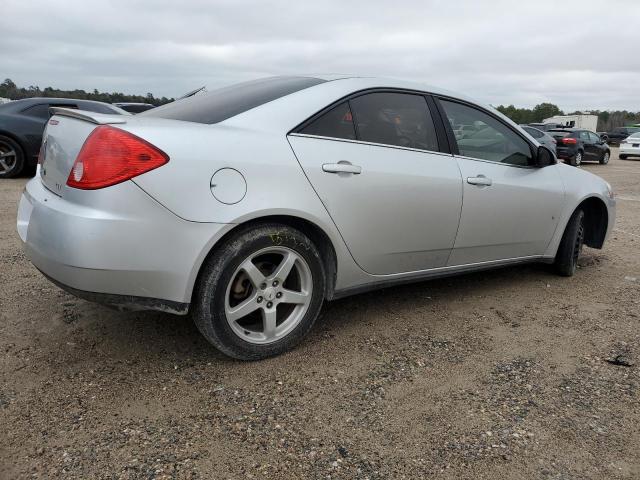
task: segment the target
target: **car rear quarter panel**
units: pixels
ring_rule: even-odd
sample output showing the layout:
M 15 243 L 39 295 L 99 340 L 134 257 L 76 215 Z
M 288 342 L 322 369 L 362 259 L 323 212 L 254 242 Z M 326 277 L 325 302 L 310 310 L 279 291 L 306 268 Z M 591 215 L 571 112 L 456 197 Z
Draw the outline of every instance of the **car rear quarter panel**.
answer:
M 162 167 L 135 178 L 135 183 L 157 201 L 178 216 L 190 222 L 237 224 L 275 215 L 301 218 L 318 226 L 331 240 L 340 267 L 335 287 L 339 289 L 362 279 L 363 272 L 356 265 L 338 231 L 297 161 L 284 133 L 280 136 L 272 132 L 220 125 L 208 125 L 163 121 L 138 123 L 134 121 L 120 127 L 142 137 L 167 153 L 171 160 Z M 227 204 L 217 201 L 211 190 L 211 180 L 215 172 L 223 168 L 232 168 L 241 173 L 246 181 L 246 193 L 239 203 Z M 193 281 L 212 243 L 201 254 L 192 277 Z

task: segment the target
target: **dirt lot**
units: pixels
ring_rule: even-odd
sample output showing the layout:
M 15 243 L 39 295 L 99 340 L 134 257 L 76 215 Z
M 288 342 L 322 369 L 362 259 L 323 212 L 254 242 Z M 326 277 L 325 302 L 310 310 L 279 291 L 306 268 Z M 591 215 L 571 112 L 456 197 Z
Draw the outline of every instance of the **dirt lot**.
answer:
M 25 259 L 15 229 L 15 211 L 26 178 L 0 181 L 0 478 L 366 478 L 529 479 L 640 478 L 640 161 L 620 161 L 615 154 L 609 166 L 591 165 L 583 167 L 608 179 L 618 195 L 618 220 L 614 234 L 603 251 L 586 249 L 577 275 L 568 279 L 552 275 L 545 266 L 534 265 L 417 284 L 349 298 L 326 305 L 313 335 L 295 352 L 260 363 L 231 362 L 209 347 L 188 319 L 157 313 L 121 313 L 71 297 L 44 279 Z M 634 366 L 613 365 L 605 360 L 619 354 Z

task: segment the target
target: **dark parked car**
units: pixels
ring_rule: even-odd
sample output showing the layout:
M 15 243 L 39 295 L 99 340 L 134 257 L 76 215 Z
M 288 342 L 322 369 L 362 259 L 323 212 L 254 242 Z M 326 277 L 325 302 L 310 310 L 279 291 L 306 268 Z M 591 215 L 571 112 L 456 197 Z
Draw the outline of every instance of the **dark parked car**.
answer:
M 625 139 L 632 134 L 640 132 L 640 127 L 629 126 L 631 127 L 619 127 L 612 130 L 612 131 L 601 134 L 601 138 L 610 144 L 619 145 L 621 141 Z
M 120 102 L 118 102 L 113 104 L 130 113 L 135 114 L 139 113 L 155 108 L 155 106 L 151 104 L 145 103 Z
M 521 127 L 539 143 L 547 147 L 555 153 L 556 153 L 557 143 L 556 139 L 551 136 L 547 133 L 537 128 L 532 127 L 528 125 L 521 125 Z
M 95 101 L 58 98 L 29 98 L 15 101 L 0 105 L 0 178 L 7 178 L 19 175 L 25 168 L 32 167 L 36 165 L 45 125 L 50 116 L 49 107 L 61 107 L 107 114 L 129 115 L 127 112 L 113 105 Z
M 595 133 L 587 130 L 574 128 L 562 128 L 548 131 L 547 133 L 557 140 L 557 146 L 556 153 L 557 157 L 574 166 L 578 166 L 584 161 L 597 161 L 601 164 L 607 164 L 610 157 L 610 151 L 605 141 Z

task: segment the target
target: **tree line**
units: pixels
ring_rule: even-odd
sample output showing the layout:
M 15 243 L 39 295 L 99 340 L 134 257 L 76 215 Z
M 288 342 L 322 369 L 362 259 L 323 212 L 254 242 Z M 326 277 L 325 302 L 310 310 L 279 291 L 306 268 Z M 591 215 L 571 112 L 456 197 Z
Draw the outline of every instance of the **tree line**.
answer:
M 553 116 L 565 114 L 558 106 L 550 103 L 537 104 L 533 109 L 523 108 L 518 108 L 513 105 L 504 106 L 500 104 L 497 109 L 516 123 L 520 124 L 539 123 L 545 119 Z M 620 111 L 605 111 L 593 110 L 588 113 L 598 116 L 598 122 L 597 131 L 609 131 L 615 128 L 632 124 L 640 123 L 640 112 L 631 112 L 626 110 Z M 567 115 L 574 115 L 584 113 L 579 111 L 567 113 Z
M 98 101 L 109 103 L 124 102 L 149 103 L 158 106 L 175 100 L 173 98 L 161 97 L 155 97 L 151 92 L 145 95 L 130 95 L 119 92 L 100 92 L 95 88 L 92 93 L 81 89 L 69 90 L 63 90 L 50 87 L 41 88 L 37 86 L 19 87 L 10 79 L 6 79 L 0 85 L 0 97 L 16 100 L 25 98 L 38 97 L 46 97 L 67 98 L 82 99 Z

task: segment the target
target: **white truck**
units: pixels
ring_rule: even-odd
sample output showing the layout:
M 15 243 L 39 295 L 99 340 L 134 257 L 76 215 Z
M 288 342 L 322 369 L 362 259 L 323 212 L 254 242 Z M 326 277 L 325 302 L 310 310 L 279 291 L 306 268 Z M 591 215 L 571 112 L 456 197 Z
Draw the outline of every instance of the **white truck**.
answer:
M 585 129 L 596 132 L 598 119 L 597 115 L 587 114 L 581 114 L 577 115 L 560 115 L 551 117 L 543 120 L 543 123 L 555 123 L 570 127 Z

